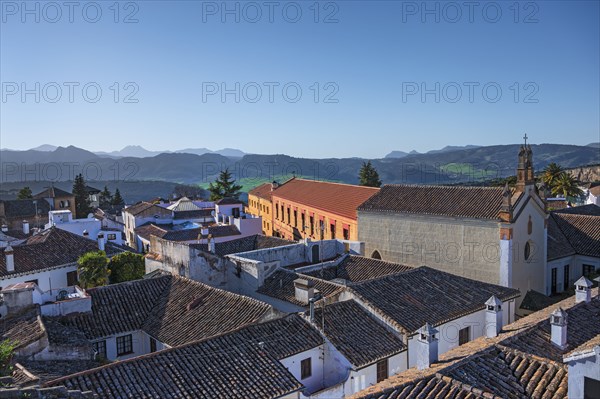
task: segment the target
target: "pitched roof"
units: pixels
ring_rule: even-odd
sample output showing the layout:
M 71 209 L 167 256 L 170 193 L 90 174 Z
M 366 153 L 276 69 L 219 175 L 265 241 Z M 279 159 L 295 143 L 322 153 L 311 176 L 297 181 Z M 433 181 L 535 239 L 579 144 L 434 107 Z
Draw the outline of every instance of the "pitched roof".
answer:
M 223 198 L 216 201 L 215 204 L 222 205 L 233 205 L 242 204 L 244 203 L 240 200 L 235 198 L 227 197 L 225 198 Z
M 74 195 L 71 193 L 63 190 L 52 186 L 33 196 L 34 199 L 47 198 L 67 197 L 71 197 Z
M 574 214 L 583 215 L 600 216 L 600 206 L 592 204 L 583 205 L 572 207 L 554 211 L 553 213 L 558 214 Z M 597 187 L 600 188 L 600 186 Z
M 135 233 L 148 241 L 152 235 L 170 241 L 189 241 L 198 240 L 202 230 L 202 227 L 185 229 L 178 229 L 177 225 L 169 224 L 156 224 L 149 222 L 134 229 Z M 213 225 L 208 227 L 208 233 L 214 237 L 214 238 L 241 235 L 241 233 L 235 225 Z
M 47 201 L 37 201 L 30 199 L 24 200 L 3 200 L 4 206 L 5 216 L 9 218 L 21 218 L 36 217 L 36 209 L 39 216 L 45 220 L 47 220 L 47 215 L 50 210 L 50 206 Z
M 526 294 L 522 302 L 521 301 L 520 309 L 531 311 L 537 311 L 543 309 L 556 303 L 564 299 L 564 297 L 558 296 L 549 297 L 544 294 L 534 290 L 529 290 Z
M 299 390 L 303 387 L 280 362 L 267 352 L 262 352 L 256 347 L 245 345 L 234 335 L 225 335 L 202 342 L 165 350 L 148 355 L 133 358 L 49 382 L 47 386 L 63 385 L 70 389 L 92 390 L 101 398 L 121 399 L 130 398 L 202 398 L 261 399 L 278 398 Z
M 285 269 L 279 269 L 274 272 L 265 280 L 264 284 L 257 289 L 257 292 L 281 300 L 300 306 L 307 306 L 307 304 L 296 299 L 295 293 L 294 280 L 301 278 L 314 282 L 315 292 L 319 292 L 322 296 L 327 297 L 334 295 L 342 291 L 344 287 L 340 285 L 313 277 L 301 274 Z
M 6 269 L 6 256 L 0 256 L 0 277 L 4 277 L 15 274 L 39 271 L 46 269 L 75 263 L 80 256 L 87 252 L 98 250 L 98 246 L 96 241 L 72 233 L 55 227 L 52 227 L 30 237 L 23 243 L 13 246 L 15 271 L 9 273 Z M 123 251 L 112 245 L 106 245 L 106 254 L 111 255 Z
M 547 259 L 548 261 L 576 254 L 575 250 L 560 228 L 555 219 L 552 213 L 548 219 L 547 232 Z
M 595 257 L 600 257 L 600 227 L 600 216 L 563 213 L 552 213 L 551 217 L 554 221 L 576 254 Z M 552 251 L 553 256 L 557 256 L 557 253 L 563 253 L 570 254 L 568 250 L 557 249 L 553 248 Z M 549 232 L 551 227 L 553 229 L 552 233 L 554 238 L 555 230 L 549 225 Z M 548 244 L 550 248 L 551 241 Z
M 250 196 L 251 195 L 264 199 L 271 201 L 273 189 L 272 184 L 272 183 L 264 183 L 247 192 Z
M 170 346 L 178 345 L 236 329 L 245 325 L 258 322 L 273 313 L 272 307 L 264 303 L 251 298 L 221 290 L 183 277 L 169 275 L 154 278 L 131 281 L 87 290 L 92 299 L 92 313 L 70 315 L 57 319 L 61 324 L 78 328 L 89 340 L 137 330 L 142 330 Z
M 163 214 L 171 211 L 156 204 L 143 201 L 123 209 L 123 211 L 131 214 L 134 216 L 149 209 L 154 208 L 156 212 Z
M 0 341 L 9 340 L 15 343 L 17 350 L 23 348 L 45 336 L 46 334 L 39 312 L 39 307 L 31 307 L 21 311 L 17 314 L 7 316 L 0 319 Z
M 275 202 L 278 199 L 296 202 L 307 206 L 352 219 L 357 220 L 357 207 L 378 192 L 379 188 L 360 186 L 344 184 L 309 180 L 294 178 L 277 188 L 273 193 L 272 197 Z
M 475 187 L 453 186 L 409 185 L 385 185 L 378 193 L 359 206 L 358 211 L 392 212 L 397 213 L 420 214 L 456 217 L 463 217 L 483 219 L 498 219 L 498 213 L 501 208 L 503 196 L 503 187 Z
M 369 313 L 353 300 L 350 300 L 331 304 L 315 309 L 315 321 L 320 328 L 323 324 L 321 320 L 325 320 L 324 333 L 334 346 L 338 350 L 357 368 L 361 368 L 398 353 L 405 349 L 402 339 L 388 330 Z
M 36 383 L 42 383 L 66 376 L 86 370 L 98 367 L 102 365 L 99 361 L 91 360 L 74 359 L 64 360 L 41 360 L 19 359 L 19 364 L 29 373 L 33 374 L 36 378 Z
M 438 325 L 484 308 L 485 302 L 493 295 L 504 301 L 520 296 L 519 290 L 473 280 L 437 270 L 426 266 L 422 266 L 406 272 L 392 275 L 352 285 L 348 288 L 356 293 L 362 300 L 378 309 L 384 317 L 409 333 L 414 332 L 427 322 L 433 325 Z
M 215 244 L 215 254 L 221 256 L 240 253 L 262 249 L 273 248 L 287 245 L 296 244 L 296 242 L 274 237 L 270 237 L 259 235 L 253 235 L 245 237 Z M 190 244 L 190 246 L 196 249 L 207 252 L 208 248 L 208 244 Z
M 85 186 L 85 191 L 89 194 L 96 194 L 101 192 L 102 191 L 98 189 L 90 186 L 88 185 Z
M 413 269 L 413 267 L 395 263 L 378 260 L 361 256 L 350 255 L 345 258 L 337 265 L 329 266 L 322 269 L 317 269 L 310 271 L 298 271 L 303 274 L 326 280 L 331 280 L 338 279 L 345 280 L 345 283 L 351 283 L 360 282 L 392 274 L 408 271 Z

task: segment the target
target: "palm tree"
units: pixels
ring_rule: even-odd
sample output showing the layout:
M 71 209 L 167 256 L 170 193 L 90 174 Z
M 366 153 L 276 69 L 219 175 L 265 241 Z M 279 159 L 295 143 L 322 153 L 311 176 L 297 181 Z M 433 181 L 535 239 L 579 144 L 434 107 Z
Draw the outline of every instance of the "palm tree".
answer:
M 577 180 L 572 176 L 565 172 L 561 172 L 558 176 L 551 188 L 553 195 L 557 196 L 562 194 L 566 200 L 567 197 L 577 197 L 582 195 L 583 191 L 579 188 Z
M 542 180 L 544 184 L 552 190 L 555 184 L 555 183 L 563 171 L 562 167 L 556 163 L 552 162 L 553 163 L 548 164 L 544 171 L 543 170 Z

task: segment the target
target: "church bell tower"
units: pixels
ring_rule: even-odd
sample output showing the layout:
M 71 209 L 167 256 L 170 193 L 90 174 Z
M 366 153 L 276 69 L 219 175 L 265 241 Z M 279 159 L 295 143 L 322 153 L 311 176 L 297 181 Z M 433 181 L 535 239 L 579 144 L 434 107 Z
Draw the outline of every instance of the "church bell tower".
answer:
M 520 148 L 518 158 L 517 176 L 517 180 L 516 187 L 517 191 L 524 192 L 527 186 L 531 186 L 535 184 L 532 153 L 531 146 L 527 144 L 527 136 L 525 133 L 524 140 L 524 144 Z

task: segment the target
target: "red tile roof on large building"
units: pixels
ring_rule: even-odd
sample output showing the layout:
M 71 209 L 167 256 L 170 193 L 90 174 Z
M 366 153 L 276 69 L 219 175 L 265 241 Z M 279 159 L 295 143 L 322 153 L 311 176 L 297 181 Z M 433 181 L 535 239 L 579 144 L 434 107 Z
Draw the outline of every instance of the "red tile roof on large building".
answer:
M 310 207 L 351 219 L 357 220 L 357 207 L 377 193 L 379 188 L 309 180 L 295 178 L 278 187 L 273 193 L 273 200 L 280 199 L 286 201 L 292 201 Z
M 273 191 L 273 187 L 271 183 L 265 183 L 256 187 L 248 192 L 249 195 L 251 195 L 255 196 L 259 198 L 265 199 L 270 201 L 272 196 Z
M 358 211 L 388 212 L 412 214 L 420 214 L 483 219 L 498 219 L 502 204 L 503 192 L 503 187 L 477 187 L 406 185 L 386 185 L 376 194 L 359 206 Z

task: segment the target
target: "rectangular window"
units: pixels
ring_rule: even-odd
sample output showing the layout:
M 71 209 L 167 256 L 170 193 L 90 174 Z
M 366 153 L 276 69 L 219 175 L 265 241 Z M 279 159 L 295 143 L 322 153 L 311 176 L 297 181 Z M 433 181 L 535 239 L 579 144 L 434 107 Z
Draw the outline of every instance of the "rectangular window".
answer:
M 335 235 L 335 224 L 331 224 L 330 227 L 331 235 L 331 239 L 335 239 L 336 238 Z
M 107 237 L 108 240 L 116 240 L 116 234 L 108 234 Z
M 600 381 L 598 380 L 587 377 L 584 377 L 584 399 L 600 399 Z
M 314 217 L 312 216 L 310 216 L 310 234 L 313 235 L 314 235 Z
M 294 213 L 294 227 L 298 227 L 298 221 L 297 214 L 297 210 L 294 210 L 293 215 Z
M 583 274 L 586 278 L 590 278 L 595 271 L 595 267 L 593 265 L 583 264 Z
M 305 215 L 303 212 L 301 215 L 301 230 L 303 231 L 305 230 L 305 226 L 306 222 L 305 219 Z
M 569 289 L 570 283 L 570 267 L 569 265 L 565 265 L 564 267 L 563 276 L 563 285 L 564 283 L 563 290 L 565 291 Z
M 102 340 L 100 341 L 93 342 L 93 347 L 96 353 L 99 358 L 105 359 L 107 358 L 106 353 L 106 340 Z
M 459 345 L 462 345 L 470 341 L 470 327 L 466 327 L 460 330 L 459 331 Z
M 276 219 L 279 219 L 279 207 L 277 206 L 275 207 L 276 211 Z
M 344 228 L 343 231 L 343 236 L 344 240 L 349 240 L 350 238 L 350 233 L 349 228 Z
M 67 280 L 67 286 L 73 286 L 78 284 L 78 278 L 77 271 L 66 272 Z
M 551 271 L 551 294 L 556 294 L 557 292 L 557 268 L 552 268 Z
M 291 224 L 291 212 L 290 208 L 287 208 L 287 224 Z
M 154 338 L 150 337 L 150 352 L 156 352 L 157 350 L 157 342 Z
M 301 361 L 301 379 L 305 379 L 311 377 L 312 373 L 311 360 L 311 358 L 308 358 Z
M 116 338 L 117 346 L 117 356 L 120 356 L 133 353 L 132 342 L 132 336 L 130 333 L 129 335 L 121 336 Z
M 387 358 L 377 362 L 377 381 L 378 383 L 388 378 L 388 360 Z

